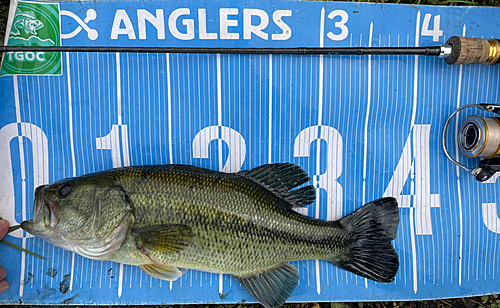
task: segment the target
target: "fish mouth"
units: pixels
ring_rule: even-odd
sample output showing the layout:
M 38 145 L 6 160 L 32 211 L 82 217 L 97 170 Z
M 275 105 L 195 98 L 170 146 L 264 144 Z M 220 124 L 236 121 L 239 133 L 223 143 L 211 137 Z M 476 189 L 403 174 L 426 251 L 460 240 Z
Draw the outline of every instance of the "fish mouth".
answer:
M 35 199 L 33 211 L 33 225 L 43 225 L 46 227 L 48 226 L 44 224 L 46 214 L 50 215 L 50 219 L 48 219 L 49 223 L 48 225 L 53 228 L 58 224 L 58 218 L 56 206 L 56 202 L 52 201 L 46 196 L 46 192 L 50 190 L 49 185 L 44 185 L 38 187 L 35 191 Z M 48 214 L 45 209 L 44 211 L 45 206 L 48 210 Z
M 36 188 L 35 193 L 35 199 L 33 213 L 33 219 L 35 219 L 39 215 L 44 203 L 44 199 L 46 198 L 44 192 L 44 188 L 47 188 L 48 186 L 49 185 L 44 185 Z

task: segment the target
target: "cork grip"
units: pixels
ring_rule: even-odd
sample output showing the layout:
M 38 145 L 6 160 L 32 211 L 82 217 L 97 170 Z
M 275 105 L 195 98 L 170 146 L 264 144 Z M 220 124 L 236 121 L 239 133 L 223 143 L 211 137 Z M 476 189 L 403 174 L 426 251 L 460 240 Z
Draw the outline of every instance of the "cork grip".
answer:
M 448 39 L 447 44 L 452 46 L 452 52 L 445 60 L 446 63 L 451 65 L 458 64 L 496 64 L 500 55 L 500 44 L 498 40 L 494 39 L 489 40 L 480 38 L 472 38 L 453 36 Z

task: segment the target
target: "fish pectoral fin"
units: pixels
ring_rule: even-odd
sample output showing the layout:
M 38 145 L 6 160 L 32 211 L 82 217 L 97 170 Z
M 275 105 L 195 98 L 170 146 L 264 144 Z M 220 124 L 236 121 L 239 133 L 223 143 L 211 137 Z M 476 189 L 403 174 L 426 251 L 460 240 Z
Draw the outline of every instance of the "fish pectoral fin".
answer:
M 293 207 L 303 207 L 313 203 L 316 198 L 316 190 L 313 185 L 304 186 L 298 189 L 293 189 L 310 181 L 310 177 L 300 166 L 289 163 L 277 163 L 259 166 L 253 169 L 240 172 L 237 174 L 264 187 L 279 197 L 287 202 Z
M 135 240 L 136 244 L 139 248 L 143 248 L 157 252 L 172 253 L 178 252 L 184 249 L 193 239 L 193 234 L 191 229 L 189 226 L 181 224 L 166 224 L 162 225 L 157 225 L 145 227 L 137 230 L 132 231 L 132 235 L 135 236 Z
M 156 278 L 168 281 L 175 281 L 187 271 L 187 269 L 181 269 L 174 266 L 165 265 L 157 264 L 147 264 L 138 266 L 149 275 Z
M 284 304 L 298 284 L 299 276 L 297 269 L 294 266 L 287 263 L 283 263 L 275 267 L 262 271 L 243 276 L 237 276 L 233 275 L 242 285 L 256 301 L 268 308 L 275 308 L 280 307 Z

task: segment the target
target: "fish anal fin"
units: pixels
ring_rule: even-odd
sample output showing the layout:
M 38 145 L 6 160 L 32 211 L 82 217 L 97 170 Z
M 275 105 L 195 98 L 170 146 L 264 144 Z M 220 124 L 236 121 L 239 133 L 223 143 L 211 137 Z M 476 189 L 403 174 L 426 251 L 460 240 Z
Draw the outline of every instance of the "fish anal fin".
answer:
M 313 203 L 316 197 L 316 191 L 314 186 L 310 185 L 294 190 L 293 189 L 311 180 L 310 177 L 300 166 L 289 163 L 276 163 L 263 165 L 250 170 L 241 171 L 237 174 L 264 187 L 276 195 L 289 203 L 293 207 L 302 207 Z
M 189 245 L 193 238 L 193 234 L 191 229 L 189 226 L 181 224 L 165 224 L 161 225 L 155 225 L 146 227 L 132 231 L 132 234 L 135 238 L 135 242 L 139 249 L 144 249 L 152 251 L 168 253 L 173 253 L 181 251 L 188 245 Z
M 174 266 L 165 265 L 157 264 L 147 264 L 139 266 L 142 270 L 152 277 L 168 281 L 175 281 L 187 271 L 186 269 L 180 269 Z
M 296 287 L 298 283 L 299 277 L 298 271 L 294 266 L 287 263 L 282 263 L 282 264 L 264 271 L 256 272 L 249 275 L 239 276 L 233 275 L 242 285 L 256 301 L 268 308 L 276 308 L 280 307 L 284 304 Z

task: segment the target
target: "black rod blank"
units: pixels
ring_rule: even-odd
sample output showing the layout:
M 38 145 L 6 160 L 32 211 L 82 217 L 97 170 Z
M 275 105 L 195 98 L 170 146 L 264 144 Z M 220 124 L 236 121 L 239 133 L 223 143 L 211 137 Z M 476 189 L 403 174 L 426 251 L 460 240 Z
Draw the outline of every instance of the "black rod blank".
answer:
M 424 55 L 439 56 L 441 51 L 441 46 L 425 47 L 361 47 L 339 48 L 207 48 L 169 47 L 116 47 L 94 46 L 1 46 L 0 52 L 112 52 L 135 53 L 198 53 L 221 54 L 285 54 L 308 55 L 404 55 Z

